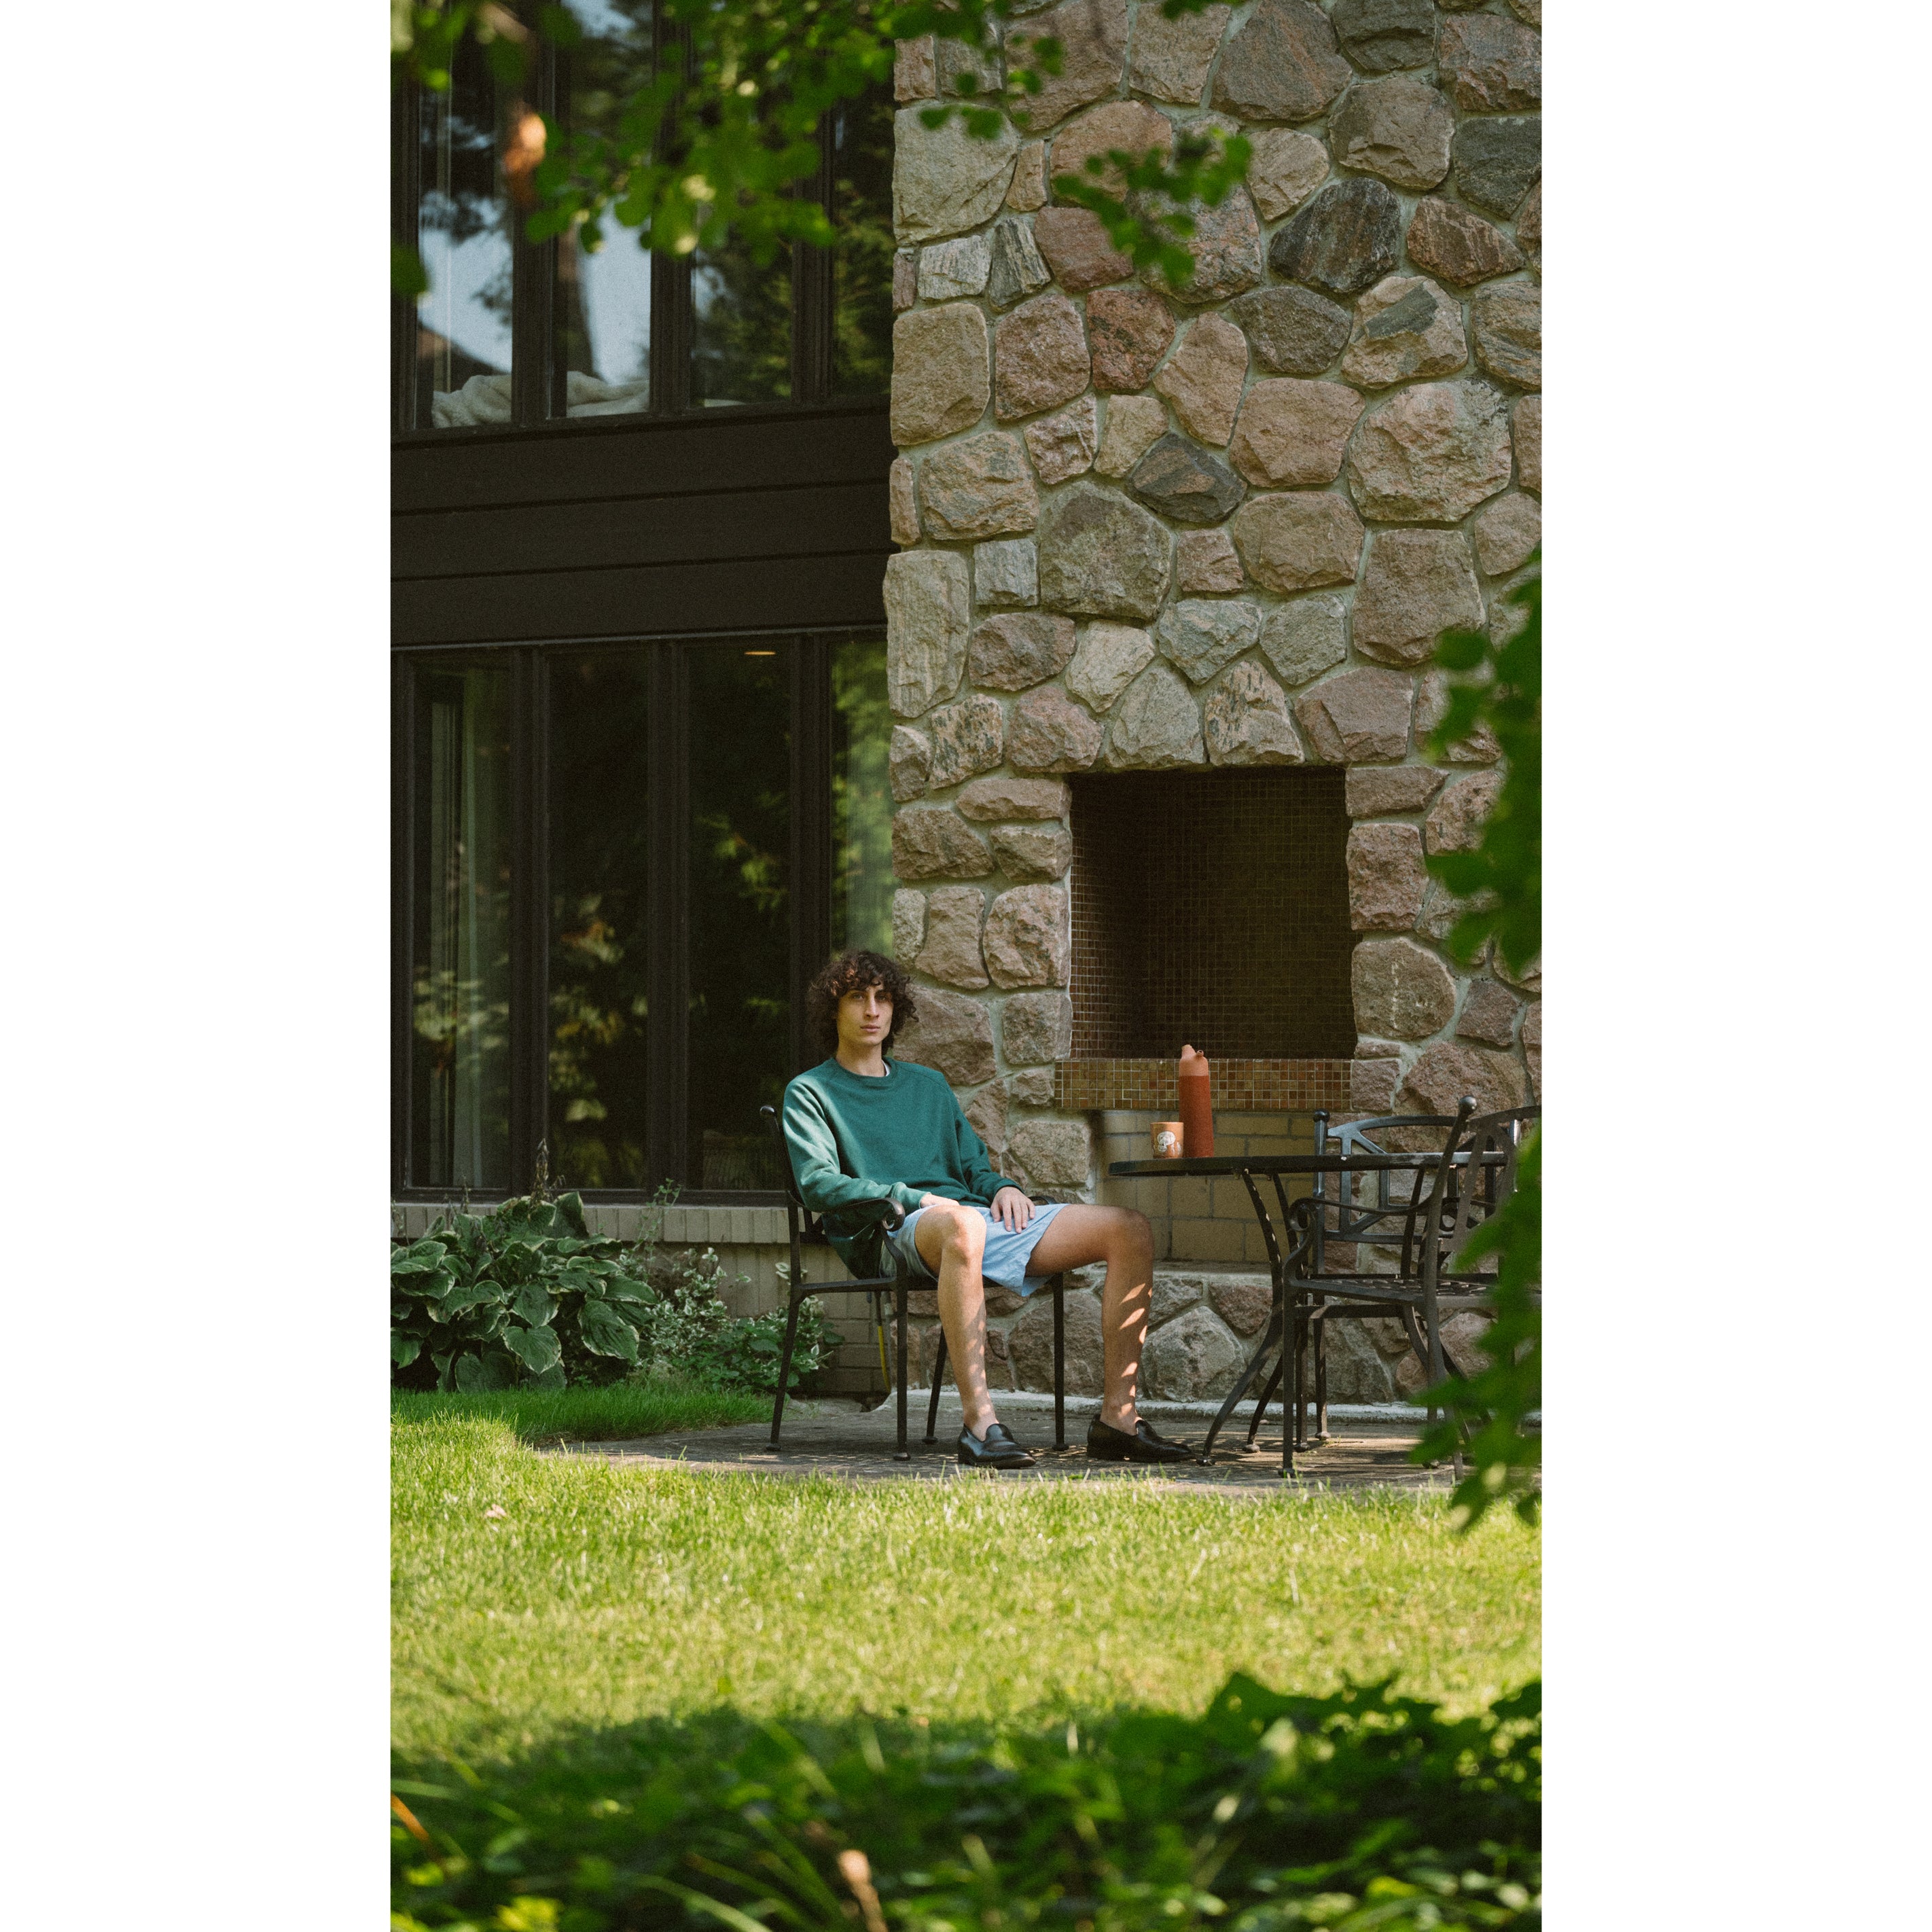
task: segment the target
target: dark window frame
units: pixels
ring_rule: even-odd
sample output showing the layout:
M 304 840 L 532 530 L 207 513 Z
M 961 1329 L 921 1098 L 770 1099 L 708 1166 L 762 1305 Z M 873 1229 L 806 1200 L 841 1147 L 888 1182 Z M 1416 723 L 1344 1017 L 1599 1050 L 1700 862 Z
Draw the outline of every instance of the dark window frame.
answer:
M 429 422 L 428 378 L 416 353 L 417 310 L 412 298 L 392 298 L 392 437 L 398 443 L 444 442 L 568 425 L 573 434 L 610 434 L 652 419 L 713 420 L 850 408 L 856 402 L 885 408 L 885 398 L 841 396 L 832 392 L 835 267 L 831 250 L 792 244 L 792 398 L 788 400 L 705 406 L 689 400 L 694 324 L 692 260 L 657 256 L 652 264 L 650 398 L 647 408 L 622 417 L 572 420 L 565 412 L 566 371 L 557 352 L 558 279 L 556 242 L 530 242 L 520 217 L 512 224 L 511 423 L 436 428 Z M 420 130 L 423 91 L 412 85 L 398 88 L 392 104 L 392 231 L 396 241 L 413 247 L 422 186 Z M 831 209 L 836 166 L 836 118 L 828 114 L 819 128 L 819 169 L 798 190 Z M 538 53 L 532 104 L 554 122 L 565 55 L 546 41 Z
M 832 655 L 841 643 L 880 634 L 872 627 L 845 625 L 812 629 L 772 627 L 404 649 L 392 656 L 392 1198 L 400 1202 L 443 1203 L 454 1196 L 452 1186 L 411 1183 L 413 952 L 417 849 L 417 668 L 507 664 L 512 670 L 512 730 L 509 1196 L 526 1192 L 534 1184 L 548 1113 L 549 906 L 548 776 L 549 659 L 579 649 L 642 648 L 650 652 L 649 814 L 652 844 L 650 997 L 652 1013 L 675 1017 L 650 1029 L 647 1116 L 650 1172 L 662 1174 L 682 1165 L 686 1096 L 683 1021 L 688 959 L 688 815 L 684 772 L 686 710 L 680 688 L 688 652 L 766 639 L 790 646 L 790 1055 L 792 1067 L 802 1070 L 818 1057 L 807 1036 L 803 994 L 806 981 L 831 950 L 834 896 Z M 781 1204 L 781 1193 L 680 1187 L 680 1201 L 695 1204 Z M 619 1204 L 650 1201 L 651 1189 L 583 1189 L 585 1198 Z

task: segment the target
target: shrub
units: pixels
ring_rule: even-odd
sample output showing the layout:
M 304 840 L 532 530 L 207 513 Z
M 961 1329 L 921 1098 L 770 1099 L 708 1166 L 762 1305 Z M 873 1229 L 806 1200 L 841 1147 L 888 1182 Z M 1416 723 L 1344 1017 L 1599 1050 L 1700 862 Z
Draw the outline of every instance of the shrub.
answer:
M 681 1932 L 701 1924 L 923 1932 L 963 1926 L 1066 1927 L 1068 1932 L 1163 1932 L 1213 1919 L 1234 1932 L 1465 1926 L 1531 1928 L 1538 1924 L 1540 1687 L 1532 1684 L 1472 1718 L 1446 1720 L 1434 1704 L 1360 1685 L 1323 1698 L 1280 1695 L 1237 1673 L 1199 1718 L 1125 1712 L 1090 1728 L 931 1730 L 868 1718 L 788 1729 L 725 1711 L 580 1736 L 505 1766 L 399 1762 L 395 1927 L 548 1925 L 560 1932 Z
M 648 1366 L 668 1370 L 728 1390 L 770 1394 L 776 1387 L 784 1316 L 734 1318 L 718 1295 L 724 1272 L 716 1251 L 668 1251 L 650 1234 L 637 1244 L 591 1235 L 575 1192 L 548 1200 L 539 1192 L 478 1216 L 451 1209 L 421 1240 L 397 1244 L 391 1258 L 392 1382 L 399 1388 L 482 1393 L 516 1388 L 545 1389 L 608 1384 Z M 793 1390 L 820 1367 L 833 1338 L 815 1305 L 802 1310 L 790 1382 Z
M 727 1390 L 767 1394 L 775 1390 L 787 1317 L 783 1310 L 750 1318 L 733 1318 L 718 1294 L 724 1271 L 714 1250 L 671 1254 L 657 1250 L 647 1263 L 647 1277 L 659 1298 L 644 1319 L 644 1340 L 651 1359 Z M 791 1366 L 790 1393 L 819 1369 L 837 1340 L 815 1299 L 801 1306 Z

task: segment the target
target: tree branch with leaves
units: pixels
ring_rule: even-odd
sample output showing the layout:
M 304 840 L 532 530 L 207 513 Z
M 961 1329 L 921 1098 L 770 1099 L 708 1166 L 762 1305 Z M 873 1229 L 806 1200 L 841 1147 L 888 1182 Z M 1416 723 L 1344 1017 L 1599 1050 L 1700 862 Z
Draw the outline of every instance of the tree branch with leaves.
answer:
M 1533 572 L 1504 600 L 1524 616 L 1499 644 L 1479 632 L 1450 630 L 1438 640 L 1435 662 L 1453 674 L 1447 706 L 1427 746 L 1436 759 L 1486 728 L 1502 753 L 1504 778 L 1474 849 L 1430 855 L 1429 872 L 1468 907 L 1448 935 L 1447 948 L 1460 964 L 1472 965 L 1487 947 L 1503 970 L 1520 979 L 1538 962 L 1541 944 L 1540 553 L 1530 559 Z M 1414 1451 L 1416 1460 L 1437 1462 L 1461 1450 L 1468 1470 L 1450 1500 L 1464 1527 L 1472 1526 L 1494 1503 L 1510 1501 L 1526 1522 L 1536 1520 L 1541 1435 L 1528 1424 L 1541 1407 L 1540 1130 L 1528 1137 L 1520 1154 L 1515 1187 L 1502 1208 L 1473 1233 L 1461 1253 L 1466 1262 L 1495 1254 L 1499 1271 L 1490 1298 L 1494 1318 L 1480 1344 L 1487 1363 L 1475 1376 L 1451 1378 L 1410 1399 L 1444 1413 Z
M 837 237 L 828 212 L 800 189 L 818 172 L 818 128 L 832 110 L 891 80 L 897 43 L 930 35 L 968 50 L 949 99 L 920 110 L 921 124 L 934 129 L 956 118 L 973 138 L 998 140 L 1010 124 L 1026 132 L 1029 104 L 1060 68 L 1064 50 L 1052 36 L 1008 35 L 1013 0 L 661 0 L 661 58 L 601 125 L 565 128 L 527 106 L 542 44 L 568 50 L 583 39 L 580 23 L 563 6 L 524 8 L 466 0 L 425 5 L 393 0 L 392 80 L 434 93 L 447 92 L 463 45 L 481 47 L 500 91 L 513 100 L 501 158 L 505 182 L 533 242 L 575 232 L 581 247 L 595 253 L 609 224 L 635 230 L 641 246 L 672 259 L 719 248 L 734 235 L 762 264 L 787 242 L 830 247 Z M 1190 205 L 1218 206 L 1246 176 L 1250 151 L 1245 139 L 1182 130 L 1171 153 L 1111 152 L 1054 180 L 1056 190 L 1100 218 L 1113 245 L 1178 288 L 1192 275 Z M 398 292 L 421 293 L 428 281 L 412 245 L 399 238 L 394 247 Z M 1165 18 L 1201 11 L 1209 0 L 1162 0 Z

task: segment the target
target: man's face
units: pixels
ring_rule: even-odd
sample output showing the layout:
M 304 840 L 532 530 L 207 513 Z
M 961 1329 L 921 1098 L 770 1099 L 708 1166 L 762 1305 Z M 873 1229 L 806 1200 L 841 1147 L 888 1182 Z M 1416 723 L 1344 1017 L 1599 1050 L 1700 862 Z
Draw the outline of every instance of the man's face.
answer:
M 838 1028 L 840 1046 L 850 1050 L 864 1052 L 881 1045 L 892 1026 L 892 1003 L 881 986 L 875 984 L 862 990 L 848 992 L 841 997 L 838 1012 Z

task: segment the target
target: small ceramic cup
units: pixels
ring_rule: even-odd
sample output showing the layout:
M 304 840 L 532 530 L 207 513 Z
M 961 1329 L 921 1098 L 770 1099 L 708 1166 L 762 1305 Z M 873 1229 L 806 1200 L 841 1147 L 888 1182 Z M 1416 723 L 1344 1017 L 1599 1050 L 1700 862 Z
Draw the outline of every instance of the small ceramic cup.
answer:
M 1154 1154 L 1156 1158 L 1179 1158 L 1182 1150 L 1182 1129 L 1180 1122 L 1177 1121 L 1157 1121 L 1153 1124 L 1151 1130 Z

